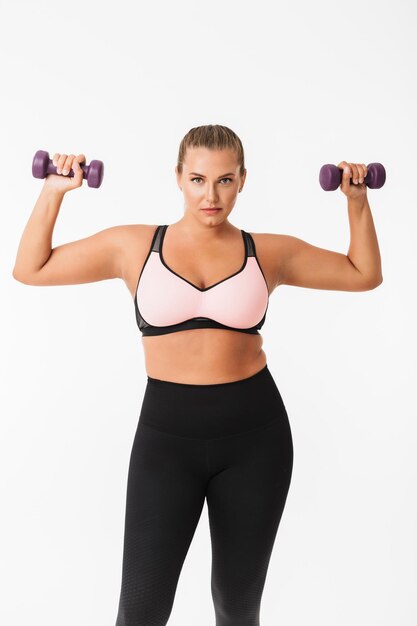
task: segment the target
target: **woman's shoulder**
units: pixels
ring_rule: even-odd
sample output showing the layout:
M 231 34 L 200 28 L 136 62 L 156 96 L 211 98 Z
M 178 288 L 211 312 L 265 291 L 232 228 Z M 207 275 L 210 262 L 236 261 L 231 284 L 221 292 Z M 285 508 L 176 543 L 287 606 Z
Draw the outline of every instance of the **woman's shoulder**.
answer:
M 113 228 L 119 229 L 121 233 L 127 237 L 131 237 L 146 236 L 147 233 L 155 231 L 158 225 L 149 224 L 145 224 L 141 223 L 142 224 L 128 224 L 118 225 Z
M 245 231 L 250 234 L 255 244 L 256 252 L 262 254 L 267 257 L 276 257 L 277 251 L 283 247 L 288 239 L 288 236 L 280 233 L 262 232 L 261 233 L 257 232 Z
M 124 224 L 113 227 L 114 235 L 116 237 L 123 243 L 123 246 L 127 252 L 131 249 L 136 250 L 141 247 L 151 243 L 154 234 L 158 226 L 159 225 L 147 224 Z

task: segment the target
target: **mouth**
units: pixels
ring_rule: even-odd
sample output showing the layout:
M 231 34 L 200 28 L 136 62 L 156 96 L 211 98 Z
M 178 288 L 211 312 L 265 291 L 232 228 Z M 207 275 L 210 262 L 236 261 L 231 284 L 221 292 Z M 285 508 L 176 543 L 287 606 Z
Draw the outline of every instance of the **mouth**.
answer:
M 204 208 L 200 210 L 202 210 L 208 213 L 214 213 L 223 209 L 219 208 Z

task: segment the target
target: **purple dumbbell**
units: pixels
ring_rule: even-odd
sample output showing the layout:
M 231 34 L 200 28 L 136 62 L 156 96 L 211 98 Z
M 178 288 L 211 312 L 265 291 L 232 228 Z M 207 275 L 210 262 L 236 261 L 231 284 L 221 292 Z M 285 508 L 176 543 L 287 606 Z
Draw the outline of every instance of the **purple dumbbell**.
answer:
M 57 170 L 49 156 L 49 152 L 42 150 L 38 150 L 35 154 L 32 164 L 32 173 L 35 178 L 43 179 L 49 174 L 57 174 Z M 83 178 L 87 179 L 88 187 L 98 188 L 101 185 L 104 173 L 104 165 L 102 161 L 98 160 L 91 160 L 90 165 L 80 164 L 80 166 L 83 171 Z M 72 168 L 67 176 L 70 177 L 74 177 L 74 172 Z
M 324 191 L 335 191 L 340 185 L 342 183 L 343 169 L 331 164 L 326 164 L 321 167 L 319 177 L 319 182 Z M 386 172 L 384 166 L 380 163 L 371 163 L 367 166 L 368 172 L 363 182 L 371 189 L 376 189 L 380 188 L 384 185 L 386 178 Z

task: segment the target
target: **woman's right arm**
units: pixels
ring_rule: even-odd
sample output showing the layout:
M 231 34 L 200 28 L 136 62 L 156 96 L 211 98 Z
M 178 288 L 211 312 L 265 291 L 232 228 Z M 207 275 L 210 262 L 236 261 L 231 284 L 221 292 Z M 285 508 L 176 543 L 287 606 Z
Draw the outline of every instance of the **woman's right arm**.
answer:
M 74 189 L 82 184 L 82 169 L 75 170 L 75 177 L 71 179 L 52 174 L 48 175 L 34 208 L 25 228 L 21 238 L 13 271 L 13 277 L 20 282 L 30 285 L 60 285 L 93 282 L 122 276 L 122 258 L 128 226 L 114 226 L 101 231 L 86 238 L 51 248 L 53 230 L 65 192 L 70 189 Z M 69 156 L 65 162 L 58 159 L 58 163 L 65 163 L 67 168 Z

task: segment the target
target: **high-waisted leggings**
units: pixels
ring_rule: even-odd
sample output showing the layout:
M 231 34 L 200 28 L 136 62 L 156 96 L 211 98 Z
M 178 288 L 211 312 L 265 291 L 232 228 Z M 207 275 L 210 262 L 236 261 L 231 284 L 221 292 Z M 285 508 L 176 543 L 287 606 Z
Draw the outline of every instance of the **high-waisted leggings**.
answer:
M 188 384 L 148 378 L 130 458 L 127 489 L 121 588 L 116 626 L 164 626 L 171 614 L 179 576 L 206 498 L 207 502 L 212 550 L 211 586 L 216 626 L 259 626 L 261 598 L 271 554 L 290 485 L 293 463 L 293 443 L 287 412 L 274 379 L 266 366 L 248 378 L 217 384 Z

